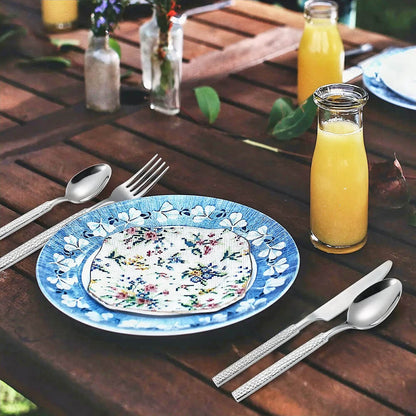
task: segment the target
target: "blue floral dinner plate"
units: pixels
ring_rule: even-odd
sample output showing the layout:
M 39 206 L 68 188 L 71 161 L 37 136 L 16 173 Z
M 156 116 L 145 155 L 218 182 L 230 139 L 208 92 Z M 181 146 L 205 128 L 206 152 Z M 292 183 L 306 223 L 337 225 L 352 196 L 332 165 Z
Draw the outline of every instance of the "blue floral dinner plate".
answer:
M 383 100 L 401 107 L 416 110 L 416 105 L 415 101 L 408 99 L 389 88 L 383 81 L 381 74 L 383 63 L 394 55 L 400 55 L 406 52 L 414 49 L 414 47 L 409 47 L 407 48 L 395 48 L 387 50 L 384 52 L 369 59 L 364 66 L 363 71 L 363 82 L 366 88 L 375 95 Z
M 300 263 L 298 250 L 290 234 L 278 223 L 271 218 L 249 207 L 230 201 L 209 197 L 182 195 L 165 195 L 148 197 L 111 204 L 91 212 L 70 223 L 54 235 L 45 246 L 39 256 L 36 269 L 37 281 L 44 296 L 59 310 L 77 321 L 105 331 L 134 335 L 155 336 L 166 336 L 196 333 L 224 327 L 249 318 L 269 307 L 285 294 L 296 278 Z M 132 313 L 128 311 L 109 309 L 88 293 L 88 285 L 83 276 L 105 240 L 112 236 L 135 227 L 146 227 L 151 230 L 169 226 L 228 230 L 245 239 L 249 245 L 251 259 L 254 263 L 252 276 L 244 297 L 221 309 L 200 313 L 167 315 Z

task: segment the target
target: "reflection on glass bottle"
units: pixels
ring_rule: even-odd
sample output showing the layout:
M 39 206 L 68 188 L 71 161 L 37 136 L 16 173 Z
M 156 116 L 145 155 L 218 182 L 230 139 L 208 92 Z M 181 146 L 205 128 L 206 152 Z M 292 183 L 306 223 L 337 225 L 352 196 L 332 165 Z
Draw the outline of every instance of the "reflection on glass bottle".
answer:
M 151 64 L 153 51 L 157 44 L 159 36 L 159 30 L 156 17 L 156 10 L 154 7 L 152 18 L 141 26 L 139 30 L 142 73 L 142 83 L 144 87 L 149 90 L 151 89 L 151 82 L 152 78 L 151 71 Z M 172 44 L 178 58 L 180 67 L 179 72 L 181 76 L 183 48 L 183 25 L 187 17 L 183 15 L 181 16 L 172 18 L 172 22 L 173 24 L 171 30 Z

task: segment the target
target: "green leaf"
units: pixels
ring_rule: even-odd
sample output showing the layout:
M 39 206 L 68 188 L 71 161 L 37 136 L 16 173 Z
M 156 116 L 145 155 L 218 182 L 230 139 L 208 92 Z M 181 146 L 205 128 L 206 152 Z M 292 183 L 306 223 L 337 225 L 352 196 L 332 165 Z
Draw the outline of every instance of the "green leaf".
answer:
M 211 87 L 207 86 L 199 87 L 194 89 L 195 94 L 199 107 L 203 114 L 207 117 L 210 124 L 214 123 L 220 111 L 220 100 L 218 95 L 216 91 Z
M 15 36 L 22 35 L 26 35 L 27 32 L 25 28 L 18 26 L 11 29 L 0 35 L 0 44 L 6 41 L 6 40 Z
M 312 124 L 314 120 L 316 113 L 316 106 L 311 95 L 301 106 L 277 123 L 274 128 L 272 134 L 279 140 L 288 140 L 294 137 L 298 137 L 308 129 Z
M 57 56 L 45 56 L 41 57 L 25 60 L 21 60 L 18 65 L 25 66 L 31 66 L 46 67 L 54 69 L 60 69 L 72 66 L 71 65 L 71 61 L 65 58 Z
M 109 41 L 109 45 L 118 55 L 121 60 L 121 49 L 120 45 L 114 38 L 110 38 Z
M 61 49 L 75 46 L 79 46 L 80 43 L 79 40 L 75 39 L 66 39 L 52 38 L 51 41 L 51 43 L 57 47 L 59 49 Z
M 279 121 L 287 116 L 294 111 L 294 107 L 291 99 L 286 97 L 281 97 L 274 102 L 269 118 L 268 127 L 268 131 L 272 131 L 275 126 Z

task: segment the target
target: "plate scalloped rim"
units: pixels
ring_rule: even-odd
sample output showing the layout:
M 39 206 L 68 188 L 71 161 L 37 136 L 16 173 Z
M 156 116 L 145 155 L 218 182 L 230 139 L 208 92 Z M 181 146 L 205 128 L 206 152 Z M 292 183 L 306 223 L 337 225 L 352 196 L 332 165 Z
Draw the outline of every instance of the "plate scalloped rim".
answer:
M 379 71 L 381 67 L 384 58 L 404 51 L 408 49 L 413 49 L 414 46 L 403 48 L 392 48 L 367 60 L 363 70 L 363 82 L 365 87 L 375 95 L 385 101 L 398 106 L 416 111 L 416 103 L 403 97 L 396 93 L 386 86 L 379 75 Z

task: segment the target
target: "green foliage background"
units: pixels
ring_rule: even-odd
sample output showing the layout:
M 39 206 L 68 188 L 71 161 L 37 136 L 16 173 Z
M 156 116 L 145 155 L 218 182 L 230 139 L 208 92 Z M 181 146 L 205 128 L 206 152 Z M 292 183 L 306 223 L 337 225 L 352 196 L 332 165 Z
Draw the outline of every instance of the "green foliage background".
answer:
M 385 34 L 414 43 L 416 43 L 416 0 L 357 0 L 357 27 Z

